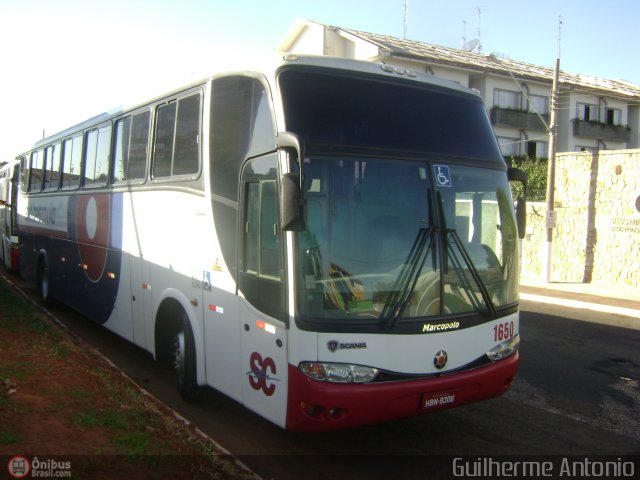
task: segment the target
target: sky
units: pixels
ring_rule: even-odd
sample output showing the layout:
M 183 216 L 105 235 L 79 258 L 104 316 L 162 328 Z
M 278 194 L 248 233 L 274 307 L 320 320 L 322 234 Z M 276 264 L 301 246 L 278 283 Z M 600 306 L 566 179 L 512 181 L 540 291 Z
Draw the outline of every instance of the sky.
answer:
M 44 134 L 49 135 L 103 112 L 134 100 L 142 101 L 196 72 L 202 73 L 215 69 L 216 57 L 273 51 L 296 18 L 402 38 L 405 30 L 404 0 L 0 0 L 0 90 L 3 94 L 0 118 L 0 161 L 7 160 L 26 150 Z M 640 63 L 636 50 L 640 42 L 640 3 L 636 0 L 458 0 L 447 2 L 431 0 L 407 0 L 406 39 L 457 48 L 466 40 L 480 39 L 481 51 L 552 68 L 559 50 L 562 70 L 610 79 L 621 79 L 640 84 Z

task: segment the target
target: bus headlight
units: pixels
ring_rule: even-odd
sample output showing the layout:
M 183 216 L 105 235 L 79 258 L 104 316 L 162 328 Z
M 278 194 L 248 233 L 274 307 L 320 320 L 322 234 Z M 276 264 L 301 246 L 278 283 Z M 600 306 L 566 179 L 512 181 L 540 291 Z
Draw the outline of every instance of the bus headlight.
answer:
M 490 360 L 494 361 L 502 359 L 507 357 L 513 354 L 518 350 L 519 342 L 519 335 L 517 334 L 509 339 L 501 343 L 485 354 L 490 358 Z
M 374 368 L 358 365 L 339 363 L 317 362 L 301 362 L 299 366 L 300 371 L 312 379 L 334 383 L 366 383 L 372 381 L 378 373 L 378 370 Z

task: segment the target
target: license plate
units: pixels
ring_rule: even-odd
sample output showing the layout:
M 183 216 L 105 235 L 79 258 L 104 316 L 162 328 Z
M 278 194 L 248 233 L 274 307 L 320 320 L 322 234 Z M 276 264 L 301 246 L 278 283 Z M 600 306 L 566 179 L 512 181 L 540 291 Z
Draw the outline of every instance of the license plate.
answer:
M 456 400 L 456 396 L 455 393 L 449 392 L 439 392 L 426 394 L 422 397 L 422 408 L 427 409 L 432 409 L 444 407 L 449 406 L 454 404 Z

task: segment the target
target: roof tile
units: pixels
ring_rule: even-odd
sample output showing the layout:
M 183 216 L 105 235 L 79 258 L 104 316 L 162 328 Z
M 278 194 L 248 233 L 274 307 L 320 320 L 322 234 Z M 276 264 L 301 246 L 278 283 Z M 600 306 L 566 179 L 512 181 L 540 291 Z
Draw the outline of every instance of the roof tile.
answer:
M 531 64 L 524 62 L 500 57 L 493 54 L 483 54 L 415 41 L 399 39 L 391 36 L 382 35 L 337 27 L 331 27 L 343 31 L 375 45 L 392 55 L 418 59 L 438 64 L 475 69 L 488 73 L 512 75 L 522 78 L 547 82 L 552 82 L 554 72 L 552 68 Z M 566 87 L 576 87 L 596 93 L 614 95 L 635 98 L 640 98 L 640 86 L 624 80 L 609 80 L 587 75 L 571 73 L 560 71 L 559 78 L 560 85 Z

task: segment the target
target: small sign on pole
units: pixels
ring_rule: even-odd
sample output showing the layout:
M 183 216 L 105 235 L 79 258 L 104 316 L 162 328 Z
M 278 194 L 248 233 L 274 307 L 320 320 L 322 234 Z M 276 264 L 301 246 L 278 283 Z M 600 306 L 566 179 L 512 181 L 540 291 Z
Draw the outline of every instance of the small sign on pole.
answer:
M 557 224 L 557 212 L 555 211 L 547 211 L 546 216 L 546 228 L 550 229 L 552 228 L 556 228 Z

